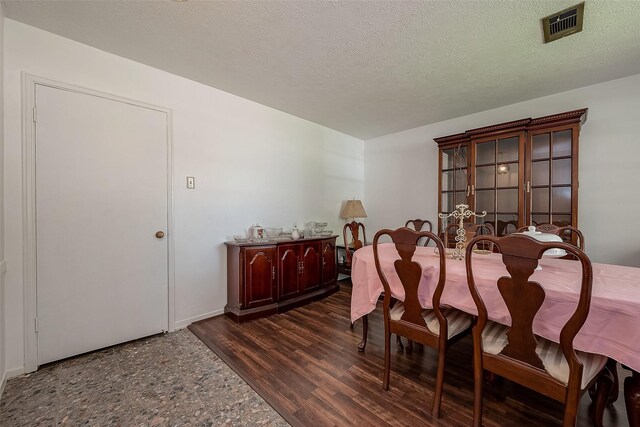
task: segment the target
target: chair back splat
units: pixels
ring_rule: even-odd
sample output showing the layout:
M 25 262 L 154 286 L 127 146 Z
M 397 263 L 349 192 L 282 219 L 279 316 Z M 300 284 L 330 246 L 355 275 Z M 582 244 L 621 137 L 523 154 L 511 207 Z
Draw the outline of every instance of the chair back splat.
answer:
M 412 219 L 414 220 L 409 220 L 405 223 L 405 227 L 409 228 L 411 224 L 412 225 L 414 230 L 417 231 L 422 231 L 422 230 L 426 224 L 428 228 L 429 229 L 424 231 L 430 231 L 430 233 L 433 229 L 433 225 L 431 221 L 427 220 L 417 219 Z
M 426 329 L 425 321 L 421 314 L 423 310 L 418 298 L 418 290 L 423 268 L 418 262 L 412 260 L 419 240 L 424 237 L 435 240 L 439 255 L 439 276 L 437 285 L 432 299 L 433 309 L 446 331 L 446 318 L 442 315 L 439 305 L 446 278 L 446 263 L 444 253 L 444 247 L 441 240 L 432 232 L 417 232 L 405 227 L 395 230 L 385 229 L 378 232 L 374 238 L 373 246 L 376 267 L 384 289 L 383 307 L 386 312 L 391 305 L 391 289 L 385 274 L 380 265 L 378 253 L 378 239 L 387 234 L 391 239 L 401 258 L 394 262 L 394 266 L 405 292 L 404 311 L 401 320 L 408 323 L 405 327 L 411 329 L 422 327 Z M 446 342 L 446 333 L 444 337 Z

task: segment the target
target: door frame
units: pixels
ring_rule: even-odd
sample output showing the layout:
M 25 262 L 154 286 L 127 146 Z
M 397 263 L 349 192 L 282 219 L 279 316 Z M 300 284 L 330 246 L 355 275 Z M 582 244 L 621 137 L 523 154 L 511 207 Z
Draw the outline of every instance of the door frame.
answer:
M 24 323 L 24 358 L 25 372 L 37 371 L 38 342 L 36 328 L 37 302 L 37 291 L 36 270 L 37 266 L 36 251 L 37 244 L 36 225 L 36 201 L 35 180 L 36 176 L 35 135 L 35 99 L 36 85 L 42 85 L 57 89 L 106 99 L 161 112 L 166 114 L 167 157 L 167 245 L 168 311 L 166 331 L 175 331 L 175 257 L 173 185 L 173 143 L 172 110 L 143 102 L 95 90 L 30 74 L 23 71 L 21 75 L 22 79 L 22 103 L 23 107 L 22 118 L 23 129 L 22 154 L 22 165 L 23 253 L 23 301 Z

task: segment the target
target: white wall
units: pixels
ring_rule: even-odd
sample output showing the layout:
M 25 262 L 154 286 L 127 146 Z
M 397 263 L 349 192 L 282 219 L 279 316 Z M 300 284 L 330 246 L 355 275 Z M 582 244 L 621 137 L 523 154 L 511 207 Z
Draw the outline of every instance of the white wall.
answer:
M 342 200 L 363 196 L 364 150 L 362 141 L 327 128 L 200 84 L 60 37 L 8 19 L 5 23 L 5 138 L 6 256 L 9 267 L 6 278 L 6 335 L 8 347 L 7 366 L 14 375 L 23 365 L 22 213 L 21 122 L 21 71 L 173 109 L 176 282 L 175 309 L 177 326 L 184 326 L 192 320 L 221 312 L 226 302 L 226 251 L 222 243 L 258 221 L 265 226 L 291 226 L 294 222 L 314 219 L 329 221 L 331 230 L 338 231 L 343 223 L 338 216 Z M 186 176 L 196 176 L 196 190 L 186 190 Z
M 5 362 L 6 358 L 5 331 L 5 300 L 4 296 L 5 280 L 4 270 L 6 265 L 4 253 L 4 208 L 3 183 L 4 169 L 3 165 L 4 161 L 4 142 L 4 110 L 2 102 L 0 102 L 0 399 L 1 399 L 5 384 L 6 378 L 6 366 Z M 3 64 L 4 52 L 4 12 L 0 3 L 0 100 L 3 100 L 3 73 L 4 68 Z
M 586 251 L 593 261 L 634 266 L 640 266 L 640 242 L 635 231 L 635 217 L 640 208 L 638 185 L 640 181 L 640 135 L 637 130 L 640 123 L 640 74 L 474 114 L 397 133 L 365 141 L 365 201 L 371 233 L 380 228 L 402 226 L 407 219 L 418 217 L 437 221 L 437 145 L 432 139 L 479 127 L 527 117 L 537 117 L 585 107 L 589 108 L 587 120 L 581 130 L 579 158 L 579 228 L 585 233 Z

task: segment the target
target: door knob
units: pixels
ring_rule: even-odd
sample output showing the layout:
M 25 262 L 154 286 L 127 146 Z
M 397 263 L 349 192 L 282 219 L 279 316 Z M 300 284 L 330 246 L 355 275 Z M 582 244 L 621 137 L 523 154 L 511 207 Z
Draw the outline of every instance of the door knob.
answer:
M 159 231 L 155 233 L 156 238 L 161 239 L 164 237 L 164 233 L 163 231 Z

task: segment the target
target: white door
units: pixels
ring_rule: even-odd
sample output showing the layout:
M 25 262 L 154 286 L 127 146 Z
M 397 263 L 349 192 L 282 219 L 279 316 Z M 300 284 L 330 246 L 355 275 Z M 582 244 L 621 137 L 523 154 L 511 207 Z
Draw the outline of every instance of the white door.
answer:
M 156 238 L 156 231 L 167 233 L 168 203 L 168 159 L 167 113 L 97 96 L 36 84 L 36 169 L 37 313 L 38 365 L 168 330 L 168 237 Z

